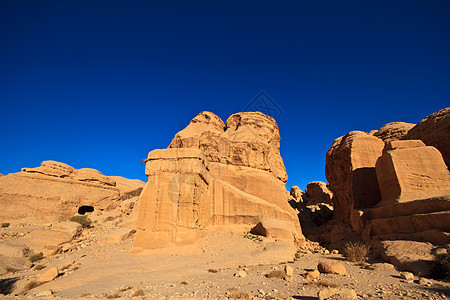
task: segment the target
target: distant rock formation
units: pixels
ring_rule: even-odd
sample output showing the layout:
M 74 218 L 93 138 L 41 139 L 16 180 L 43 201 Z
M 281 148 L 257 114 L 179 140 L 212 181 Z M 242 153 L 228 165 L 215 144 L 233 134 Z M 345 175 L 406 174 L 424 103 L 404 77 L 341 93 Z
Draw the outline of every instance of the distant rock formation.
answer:
M 0 178 L 0 220 L 30 223 L 44 223 L 58 221 L 64 221 L 84 208 L 109 211 L 113 209 L 119 205 L 121 201 L 139 194 L 145 184 L 139 180 L 131 180 L 120 177 L 108 177 L 96 170 L 87 168 L 81 169 L 76 169 L 66 164 L 54 161 L 43 161 L 39 167 L 33 168 L 23 168 L 21 172 L 9 174 Z
M 382 126 L 379 130 L 372 132 L 374 136 L 375 136 L 381 139 L 385 142 L 402 139 L 409 131 L 409 130 L 415 126 L 415 124 L 402 122 L 392 122 Z
M 450 167 L 450 107 L 449 107 L 432 114 L 424 119 L 411 129 L 407 132 L 409 133 L 403 139 L 419 139 L 423 141 L 427 146 L 433 146 L 438 149 L 440 153 L 441 153 L 448 168 Z
M 313 181 L 315 182 L 308 183 L 308 184 L 305 191 L 305 197 L 304 197 L 307 204 L 308 205 L 309 205 L 322 204 L 320 203 L 332 205 L 332 200 L 333 194 L 328 187 L 329 186 L 325 183 L 320 181 Z
M 396 122 L 387 124 L 372 135 L 363 132 L 353 131 L 334 141 L 326 156 L 326 176 L 333 194 L 334 224 L 346 224 L 350 226 L 366 240 L 388 240 L 403 239 L 429 242 L 438 244 L 450 243 L 450 175 L 442 154 L 432 144 L 440 147 L 443 152 L 448 151 L 450 134 L 448 130 L 450 109 L 445 109 L 431 115 L 409 130 L 410 124 Z M 413 136 L 422 140 L 411 140 Z
M 195 117 L 186 128 L 176 134 L 168 149 L 151 150 L 146 161 L 146 174 L 149 178 L 140 198 L 138 229 L 135 242 L 135 249 L 144 249 L 161 247 L 171 243 L 183 244 L 192 242 L 206 229 L 248 230 L 267 219 L 282 220 L 283 234 L 280 238 L 286 238 L 286 232 L 290 234 L 290 239 L 300 243 L 304 240 L 296 214 L 287 201 L 289 194 L 286 189 L 287 174 L 279 151 L 280 141 L 278 126 L 274 119 L 259 112 L 248 112 L 233 114 L 225 123 L 217 116 L 210 112 L 202 112 Z M 266 221 L 271 224 L 277 221 Z

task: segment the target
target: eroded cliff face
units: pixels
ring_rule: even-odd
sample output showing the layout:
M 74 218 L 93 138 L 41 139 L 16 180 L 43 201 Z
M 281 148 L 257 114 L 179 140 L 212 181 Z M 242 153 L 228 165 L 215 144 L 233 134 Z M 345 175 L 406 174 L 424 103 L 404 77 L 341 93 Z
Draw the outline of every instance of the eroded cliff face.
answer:
M 135 244 L 136 249 L 144 249 L 161 247 L 173 243 L 181 244 L 193 242 L 205 230 L 213 230 L 224 229 L 234 231 L 249 230 L 265 219 L 274 219 L 282 221 L 291 240 L 300 243 L 304 240 L 296 213 L 288 203 L 288 193 L 285 186 L 287 175 L 279 150 L 280 138 L 278 127 L 274 119 L 258 112 L 247 112 L 234 114 L 224 123 L 219 117 L 210 112 L 202 112 L 193 119 L 188 126 L 176 135 L 167 149 L 160 149 L 150 152 L 146 162 L 146 173 L 149 179 L 141 195 L 138 228 Z

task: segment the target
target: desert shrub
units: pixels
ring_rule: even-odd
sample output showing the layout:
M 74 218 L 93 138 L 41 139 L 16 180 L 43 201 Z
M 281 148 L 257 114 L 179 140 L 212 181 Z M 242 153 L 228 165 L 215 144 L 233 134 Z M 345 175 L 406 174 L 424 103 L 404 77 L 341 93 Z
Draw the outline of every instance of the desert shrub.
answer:
M 450 282 L 450 253 L 444 253 L 446 254 L 442 254 L 436 255 L 435 259 L 431 273 L 431 277 L 438 280 L 447 281 L 445 282 Z
M 280 270 L 274 270 L 269 273 L 265 275 L 267 276 L 265 277 L 272 278 L 277 278 L 284 279 L 285 277 L 285 272 Z
M 243 299 L 247 300 L 251 298 L 251 296 L 249 293 L 236 288 L 233 288 L 229 290 L 228 294 L 228 298 L 231 299 Z
M 35 281 L 31 281 L 29 282 L 25 285 L 23 293 L 24 292 L 26 292 L 39 286 L 43 284 L 43 282 Z
M 183 281 L 179 283 L 183 285 L 188 285 L 188 282 L 187 281 Z
M 220 272 L 216 269 L 208 269 L 208 272 L 213 273 L 217 273 Z
M 338 286 L 337 284 L 324 280 L 319 280 L 315 281 L 311 281 L 307 283 L 307 284 L 311 286 L 324 287 L 334 288 Z
M 108 299 L 115 299 L 120 297 L 120 295 L 116 292 L 112 293 L 109 293 L 105 295 L 105 298 Z
M 20 270 L 7 266 L 9 267 L 6 267 L 5 271 L 7 272 L 5 273 L 14 273 Z
M 91 219 L 90 219 L 85 215 L 76 215 L 69 218 L 69 221 L 76 222 L 82 225 L 83 228 L 85 228 L 89 227 L 92 223 Z
M 343 249 L 343 253 L 347 259 L 353 262 L 360 262 L 365 261 L 369 252 L 369 248 L 365 243 L 361 242 L 350 242 L 346 243 Z
M 137 290 L 133 293 L 134 298 L 135 297 L 142 296 L 145 296 L 145 294 L 144 290 L 140 289 L 139 289 Z
M 10 226 L 10 223 L 6 222 L 2 223 L 2 226 L 0 227 L 5 227 L 3 228 L 8 227 Z
M 44 258 L 42 253 L 39 253 L 35 254 L 29 257 L 29 261 L 33 263 L 41 260 Z

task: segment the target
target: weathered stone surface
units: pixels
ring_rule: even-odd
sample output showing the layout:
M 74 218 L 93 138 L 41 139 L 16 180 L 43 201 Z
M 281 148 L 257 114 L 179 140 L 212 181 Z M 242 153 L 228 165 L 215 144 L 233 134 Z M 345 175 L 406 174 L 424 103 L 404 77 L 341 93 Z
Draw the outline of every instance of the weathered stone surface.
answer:
M 410 129 L 408 133 L 403 139 L 418 139 L 422 140 L 425 144 L 429 146 L 433 146 L 439 150 L 442 155 L 448 168 L 450 164 L 450 106 L 430 115 L 424 119 L 411 129 Z
M 103 235 L 101 239 L 100 237 L 99 243 L 117 243 L 130 239 L 132 236 L 136 231 L 136 230 L 128 228 L 121 228 L 119 229 L 114 231 Z
M 342 263 L 336 262 L 327 262 L 323 261 L 318 263 L 318 267 L 317 268 L 320 273 L 329 273 L 333 274 L 344 275 L 347 273 L 345 267 Z
M 395 271 L 395 268 L 393 264 L 387 263 L 375 263 L 373 264 L 372 264 L 368 267 L 370 270 L 379 271 Z
M 327 184 L 323 182 L 319 181 L 315 181 L 315 182 L 308 183 L 307 187 L 305 191 L 305 197 L 307 200 L 307 204 L 310 205 L 322 203 L 328 204 L 332 205 L 332 200 L 333 194 L 329 189 Z
M 287 177 L 279 151 L 280 138 L 276 121 L 260 113 L 241 113 L 230 116 L 225 125 L 217 116 L 209 112 L 203 112 L 193 119 L 187 127 L 176 135 L 168 149 L 159 149 L 151 151 L 146 160 L 146 175 L 150 178 L 141 195 L 135 249 L 156 248 L 172 243 L 182 244 L 194 241 L 203 231 L 225 226 L 230 230 L 247 230 L 265 219 L 275 219 L 289 222 L 294 225 L 290 238 L 300 242 L 304 240 L 295 211 L 289 205 L 285 183 Z
M 19 244 L 1 243 L 3 244 L 0 244 L 0 255 L 1 255 L 14 258 L 20 258 L 25 257 L 31 254 L 31 250 L 26 246 L 27 245 Z
M 381 155 L 384 147 L 384 142 L 380 139 L 360 131 L 352 131 L 346 135 L 335 140 L 326 155 L 326 167 L 325 171 L 326 177 L 329 183 L 329 187 L 333 194 L 334 219 L 350 223 L 351 215 L 354 208 L 363 208 L 372 206 L 379 202 L 381 198 L 378 186 L 377 178 L 375 170 L 375 164 L 377 160 Z
M 38 277 L 38 281 L 41 282 L 48 282 L 53 280 L 59 275 L 59 271 L 57 267 L 52 267 L 48 269 Z
M 67 233 L 58 231 L 43 229 L 35 229 L 24 237 L 17 240 L 17 243 L 25 244 L 36 253 L 41 252 L 47 252 L 51 249 L 55 250 L 62 244 L 70 242 L 72 239 L 72 235 Z
M 219 117 L 210 112 L 202 112 L 193 119 L 187 127 L 176 134 L 168 148 L 193 148 L 200 149 L 209 161 L 240 166 L 245 166 L 268 171 L 274 174 L 276 177 L 285 182 L 287 181 L 287 176 L 284 165 L 279 152 L 280 142 L 280 137 L 277 123 L 274 119 L 259 112 L 248 112 L 236 113 L 229 117 L 225 124 Z
M 382 126 L 378 131 L 373 132 L 373 135 L 381 139 L 385 142 L 402 139 L 409 131 L 409 130 L 415 126 L 415 124 L 402 122 L 392 122 Z
M 9 174 L 0 178 L 0 213 L 0 219 L 8 222 L 13 221 L 31 224 L 36 223 L 47 223 L 61 221 L 65 221 L 71 216 L 77 213 L 79 207 L 84 205 L 92 206 L 96 209 L 111 210 L 119 205 L 121 198 L 121 191 L 124 179 L 120 179 L 119 187 L 116 187 L 115 179 L 103 175 L 98 171 L 91 169 L 83 169 L 77 170 L 66 164 L 52 161 L 44 161 L 39 168 L 24 168 L 21 172 Z M 133 193 L 130 187 L 125 193 Z M 141 187 L 136 186 L 135 190 L 139 191 Z M 137 183 L 133 181 L 133 186 Z
M 397 141 L 393 141 L 387 142 L 386 141 L 385 146 L 383 149 L 383 154 L 384 154 L 388 151 L 399 149 L 403 149 L 421 147 L 427 146 L 421 141 L 419 140 L 395 140 Z
M 318 296 L 319 300 L 333 299 L 334 300 L 354 300 L 358 299 L 356 291 L 352 289 L 342 288 L 325 288 L 320 290 L 319 289 Z
M 292 240 L 293 238 L 293 234 L 295 230 L 295 226 L 291 223 L 285 221 L 274 219 L 264 219 L 255 226 L 251 231 L 252 234 L 260 235 L 271 238 L 283 239 Z
M 417 275 L 424 276 L 428 276 L 431 269 L 431 264 L 435 257 L 431 254 L 434 247 L 431 243 L 427 243 L 411 241 L 395 240 L 391 240 L 389 241 L 381 241 L 378 245 L 377 250 L 383 259 L 406 271 L 410 271 Z
M 138 197 L 142 191 L 143 188 L 145 184 L 143 181 L 136 179 L 129 179 L 119 176 L 110 176 L 108 177 L 116 182 L 116 187 L 119 191 L 121 200 L 127 200 L 134 197 Z
M 292 186 L 290 190 L 290 195 L 296 200 L 300 202 L 304 200 L 302 198 L 303 196 L 303 191 L 297 186 Z
M 378 205 L 382 205 L 393 202 L 404 202 L 429 197 L 435 197 L 450 194 L 450 175 L 439 151 L 433 147 L 416 146 L 412 148 L 397 148 L 393 150 L 386 151 L 378 160 L 376 164 L 376 172 L 383 202 Z M 392 142 L 388 147 L 393 148 Z M 401 141 L 409 143 L 412 141 Z
M 62 222 L 52 225 L 51 229 L 55 231 L 58 231 L 67 233 L 73 237 L 74 237 L 80 234 L 81 233 L 82 225 L 76 222 L 66 221 L 67 222 Z
M 320 272 L 317 270 L 312 270 L 314 271 L 309 271 L 305 276 L 306 280 L 314 280 L 319 278 L 320 276 Z

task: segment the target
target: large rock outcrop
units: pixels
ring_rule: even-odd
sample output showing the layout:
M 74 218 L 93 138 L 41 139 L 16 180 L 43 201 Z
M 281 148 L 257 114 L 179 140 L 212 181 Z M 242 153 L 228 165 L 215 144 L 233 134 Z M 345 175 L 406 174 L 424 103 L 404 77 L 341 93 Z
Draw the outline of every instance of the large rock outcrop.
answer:
M 320 204 L 321 203 L 328 204 L 332 205 L 332 202 L 333 194 L 329 189 L 327 184 L 323 182 L 319 181 L 315 181 L 307 184 L 304 197 L 307 204 L 308 205 Z
M 91 206 L 97 210 L 111 210 L 118 206 L 122 200 L 130 196 L 139 194 L 143 187 L 144 183 L 138 180 L 129 180 L 119 177 L 108 177 L 96 170 L 87 168 L 81 169 L 76 169 L 66 164 L 54 161 L 43 161 L 39 167 L 33 168 L 23 168 L 21 172 L 9 174 L 0 178 L 0 203 L 2 208 L 0 212 L 0 220 L 28 223 L 45 223 L 57 221 L 65 221 L 71 216 L 77 213 L 81 206 Z
M 450 107 L 441 110 L 428 116 L 411 129 L 408 132 L 404 139 L 418 139 L 422 140 L 425 144 L 429 146 L 433 146 L 439 150 L 442 155 L 448 168 L 450 165 Z
M 381 200 L 375 169 L 375 164 L 379 156 L 381 156 L 384 145 L 383 141 L 376 137 L 361 131 L 352 131 L 346 135 L 335 140 L 326 155 L 326 163 L 325 172 L 329 187 L 333 194 L 334 219 L 349 223 L 351 219 L 353 209 L 366 207 L 374 205 Z
M 409 130 L 415 126 L 415 124 L 402 122 L 392 122 L 382 126 L 379 130 L 373 132 L 373 135 L 381 139 L 385 142 L 402 139 L 409 131 Z
M 202 112 L 193 119 L 188 126 L 177 134 L 167 149 L 151 150 L 146 161 L 146 174 L 149 178 L 140 198 L 138 230 L 135 242 L 135 249 L 145 249 L 161 247 L 171 243 L 181 244 L 193 242 L 204 230 L 217 229 L 237 230 L 250 229 L 262 221 L 269 219 L 284 221 L 283 226 L 291 227 L 278 238 L 286 238 L 286 232 L 292 232 L 290 239 L 299 242 L 304 240 L 295 211 L 289 206 L 285 183 L 288 177 L 279 151 L 280 139 L 278 127 L 274 119 L 258 112 L 237 113 L 229 117 L 225 123 L 217 116 L 210 112 Z

